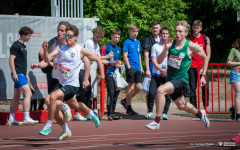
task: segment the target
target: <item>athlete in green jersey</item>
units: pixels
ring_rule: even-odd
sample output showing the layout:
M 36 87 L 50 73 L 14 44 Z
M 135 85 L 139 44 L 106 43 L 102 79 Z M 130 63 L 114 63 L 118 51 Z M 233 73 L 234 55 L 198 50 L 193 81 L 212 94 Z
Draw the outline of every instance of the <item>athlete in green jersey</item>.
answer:
M 185 88 L 188 83 L 188 76 L 187 72 L 190 66 L 193 54 L 196 54 L 203 59 L 203 65 L 200 82 L 200 86 L 204 86 L 206 82 L 204 76 L 207 70 L 208 62 L 205 52 L 201 49 L 199 45 L 188 40 L 186 40 L 186 36 L 187 36 L 190 29 L 190 25 L 185 21 L 178 21 L 175 30 L 176 41 L 173 41 L 172 38 L 168 39 L 164 45 L 164 49 L 162 53 L 158 57 L 156 62 L 161 63 L 166 55 L 169 55 L 168 61 L 167 82 L 159 87 L 157 91 L 156 100 L 156 112 L 157 112 L 155 120 L 146 126 L 147 128 L 152 129 L 159 129 L 160 125 L 160 118 L 162 115 L 163 109 L 165 105 L 165 95 L 169 93 L 173 101 L 177 106 L 179 110 L 182 110 L 195 115 L 200 118 L 208 129 L 210 125 L 209 119 L 208 121 L 205 110 L 201 110 L 201 111 L 197 109 L 190 103 L 185 102 L 183 92 Z

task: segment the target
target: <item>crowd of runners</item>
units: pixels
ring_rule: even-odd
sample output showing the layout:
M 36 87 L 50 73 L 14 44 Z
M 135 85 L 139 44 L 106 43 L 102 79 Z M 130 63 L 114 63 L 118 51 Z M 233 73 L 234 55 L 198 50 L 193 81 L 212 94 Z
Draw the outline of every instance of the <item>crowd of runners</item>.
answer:
M 73 118 L 80 121 L 91 120 L 95 123 L 95 128 L 99 127 L 100 123 L 98 115 L 98 110 L 92 110 L 91 91 L 91 81 L 90 68 L 98 66 L 100 73 L 98 77 L 98 83 L 105 79 L 107 90 L 107 115 L 109 121 L 118 120 L 122 117 L 115 114 L 115 109 L 120 91 L 116 87 L 116 78 L 115 80 L 116 69 L 121 75 L 122 69 L 126 71 L 126 79 L 127 85 L 126 98 L 119 101 L 126 110 L 126 115 L 139 115 L 133 108 L 131 102 L 132 98 L 142 90 L 143 75 L 146 71 L 146 78 L 151 79 L 148 91 L 146 95 L 147 107 L 146 119 L 154 119 L 154 120 L 145 126 L 151 130 L 160 129 L 160 120 L 168 120 L 167 115 L 171 100 L 177 105 L 178 109 L 192 114 L 196 116 L 202 121 L 206 128 L 210 128 L 210 123 L 207 117 L 205 110 L 198 110 L 196 99 L 197 78 L 198 66 L 200 66 L 200 85 L 203 89 L 203 105 L 209 106 L 209 93 L 207 68 L 211 55 L 210 39 L 205 34 L 201 34 L 202 24 L 201 20 L 195 20 L 192 26 L 192 34 L 188 37 L 191 27 L 186 21 L 178 21 L 175 30 L 175 36 L 176 40 L 169 38 L 171 30 L 167 27 L 161 27 L 160 21 L 154 21 L 152 24 L 152 33 L 144 38 L 141 42 L 137 39 L 139 28 L 136 24 L 129 25 L 129 38 L 125 40 L 122 49 L 117 45 L 121 37 L 121 32 L 117 29 L 111 30 L 111 40 L 100 49 L 98 44 L 106 33 L 101 27 L 97 27 L 92 30 L 93 37 L 81 43 L 78 42 L 79 31 L 77 27 L 67 22 L 60 22 L 57 28 L 57 36 L 52 39 L 48 42 L 44 41 L 39 52 L 39 62 L 31 64 L 31 68 L 41 68 L 46 75 L 48 84 L 48 94 L 45 98 L 44 102 L 48 110 L 48 120 L 42 130 L 38 131 L 40 135 L 47 135 L 51 133 L 52 129 L 52 123 L 55 121 L 60 125 L 63 131 L 55 140 L 62 140 L 73 135 L 67 124 L 72 118 L 71 109 L 75 110 Z M 20 39 L 13 43 L 10 49 L 10 53 L 9 62 L 14 83 L 14 94 L 11 103 L 8 125 L 35 124 L 39 122 L 29 117 L 30 103 L 32 93 L 28 82 L 30 81 L 27 70 L 27 49 L 24 43 L 29 41 L 33 32 L 31 28 L 24 26 L 19 31 Z M 231 116 L 233 120 L 240 121 L 240 66 L 240 39 L 238 38 L 234 43 L 227 60 L 227 65 L 233 68 L 230 74 L 230 80 L 235 92 L 235 102 L 234 107 L 230 108 Z M 24 94 L 23 106 L 24 116 L 24 122 L 15 121 L 15 114 L 21 93 Z M 230 139 L 236 143 L 240 142 L 240 135 L 235 136 L 237 137 Z M 143 55 L 146 70 L 144 71 L 142 65 L 141 55 Z M 191 103 L 185 101 L 184 96 L 187 92 Z M 154 103 L 156 103 L 156 113 L 155 118 L 153 111 Z M 122 53 L 124 62 L 120 61 Z M 83 113 L 86 116 L 81 116 L 79 112 Z

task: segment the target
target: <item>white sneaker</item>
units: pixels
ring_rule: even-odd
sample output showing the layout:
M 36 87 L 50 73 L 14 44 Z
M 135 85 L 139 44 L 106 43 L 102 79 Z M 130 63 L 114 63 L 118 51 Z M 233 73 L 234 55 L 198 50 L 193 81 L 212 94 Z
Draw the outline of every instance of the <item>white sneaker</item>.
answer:
M 160 127 L 160 123 L 157 123 L 154 121 L 150 123 L 145 126 L 149 129 L 156 130 L 154 129 L 159 129 Z
M 88 119 L 86 118 L 85 118 L 78 113 L 79 114 L 73 115 L 73 119 L 79 121 L 86 121 Z
M 210 127 L 210 123 L 207 117 L 206 112 L 205 110 L 201 110 L 202 116 L 201 121 L 202 119 L 202 121 L 205 125 L 206 128 L 209 128 Z
M 19 122 L 14 119 L 13 121 L 8 121 L 8 123 L 6 125 L 10 126 L 15 125 L 23 125 L 23 122 Z
M 27 119 L 29 120 L 24 120 L 24 124 L 28 125 L 40 123 L 38 122 L 40 121 L 34 120 L 31 118 Z

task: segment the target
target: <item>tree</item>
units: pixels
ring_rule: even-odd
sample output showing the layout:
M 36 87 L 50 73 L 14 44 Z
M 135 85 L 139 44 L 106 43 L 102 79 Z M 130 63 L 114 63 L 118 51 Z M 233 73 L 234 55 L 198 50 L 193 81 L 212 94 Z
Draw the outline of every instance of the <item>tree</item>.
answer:
M 50 1 L 48 0 L 33 0 L 35 1 L 29 0 L 23 0 L 19 1 L 13 0 L 0 0 L 0 14 L 3 14 L 12 15 L 16 13 L 19 13 L 19 15 L 24 15 L 41 16 L 50 16 L 51 14 L 51 8 Z
M 237 18 L 237 11 L 239 10 L 240 6 L 240 2 L 236 0 L 190 0 L 192 1 L 185 0 L 189 5 L 189 9 L 186 9 L 185 12 L 188 16 L 188 22 L 192 24 L 193 20 L 201 20 L 203 23 L 203 33 L 204 33 L 209 37 L 211 41 L 212 55 L 213 56 L 210 61 L 215 63 L 226 62 L 231 46 L 231 44 L 235 41 L 237 36 L 238 36 L 238 30 L 237 32 L 238 27 Z
M 181 0 L 163 0 L 159 1 L 143 0 L 96 0 L 93 2 L 89 0 L 84 2 L 84 17 L 89 18 L 95 16 L 101 20 L 98 23 L 98 25 L 103 27 L 106 32 L 105 36 L 100 43 L 100 47 L 110 41 L 111 30 L 115 29 L 119 29 L 121 32 L 121 38 L 119 44 L 120 47 L 122 47 L 125 40 L 129 38 L 128 29 L 130 24 L 134 23 L 139 26 L 139 34 L 137 38 L 142 41 L 145 36 L 151 33 L 151 23 L 156 20 L 161 20 L 161 26 L 163 27 L 165 26 L 171 28 L 171 35 L 174 36 L 174 31 L 175 25 L 178 20 L 183 20 L 187 19 L 187 15 L 183 13 L 188 7 L 187 3 L 186 3 Z M 142 64 L 144 68 L 144 63 L 142 63 Z M 141 60 L 144 61 L 144 59 Z

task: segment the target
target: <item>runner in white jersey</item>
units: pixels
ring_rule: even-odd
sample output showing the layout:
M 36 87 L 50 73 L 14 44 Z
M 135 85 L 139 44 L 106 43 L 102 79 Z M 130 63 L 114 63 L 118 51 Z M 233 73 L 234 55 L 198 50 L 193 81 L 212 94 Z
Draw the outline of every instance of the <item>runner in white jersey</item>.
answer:
M 87 49 L 81 47 L 76 45 L 76 40 L 77 42 L 79 32 L 76 26 L 72 25 L 67 32 L 67 34 L 65 34 L 67 45 L 57 45 L 54 51 L 50 54 L 46 53 L 48 45 L 46 41 L 43 45 L 45 52 L 45 58 L 47 58 L 47 62 L 49 62 L 58 55 L 58 62 L 59 68 L 58 77 L 60 84 L 59 88 L 51 93 L 50 98 L 50 105 L 48 115 L 48 119 L 47 123 L 52 122 L 55 114 L 55 118 L 64 131 L 56 140 L 61 140 L 67 137 L 71 137 L 71 132 L 67 126 L 65 121 L 70 121 L 71 117 L 71 113 L 69 108 L 65 107 L 65 106 L 61 99 L 63 99 L 70 107 L 70 108 L 89 115 L 95 123 L 95 127 L 99 127 L 100 123 L 97 110 L 92 111 L 85 105 L 81 103 L 79 105 L 76 100 L 75 95 L 79 88 L 79 84 L 78 77 L 76 77 L 76 73 L 78 75 L 82 61 L 83 57 L 86 57 L 93 61 L 97 61 L 100 72 L 100 77 L 97 79 L 100 83 L 104 78 L 103 66 L 100 58 L 95 54 Z M 59 111 L 63 111 L 65 116 L 65 120 L 64 120 L 60 118 L 56 115 Z M 51 132 L 51 128 L 45 127 L 44 126 L 43 130 L 48 131 L 47 135 Z
M 48 90 L 48 94 L 45 99 L 45 104 L 46 104 L 48 108 L 50 104 L 50 94 L 57 89 L 58 89 L 59 85 L 58 78 L 57 80 L 58 67 L 57 62 L 57 58 L 56 56 L 53 60 L 53 62 L 47 62 L 45 57 L 44 56 L 44 49 L 42 48 L 39 53 L 39 55 L 46 61 L 42 60 L 41 62 L 37 63 L 33 63 L 31 66 L 32 69 L 36 68 L 47 68 L 49 64 L 54 67 L 53 68 L 51 74 L 49 69 L 49 67 L 47 72 Z M 65 44 L 66 42 L 65 35 L 70 25 L 68 22 L 61 22 L 58 24 L 57 31 L 57 41 L 55 42 L 49 42 L 52 43 L 49 47 L 47 53 L 49 53 L 53 52 L 57 44 Z M 42 135 L 45 135 L 49 133 L 43 131 L 39 133 Z M 63 115 L 61 111 L 59 113 L 59 117 L 63 119 Z M 51 128 L 52 124 L 53 123 L 49 123 L 45 126 Z M 54 40 L 49 40 L 52 41 Z M 67 105 L 66 103 L 65 105 Z

